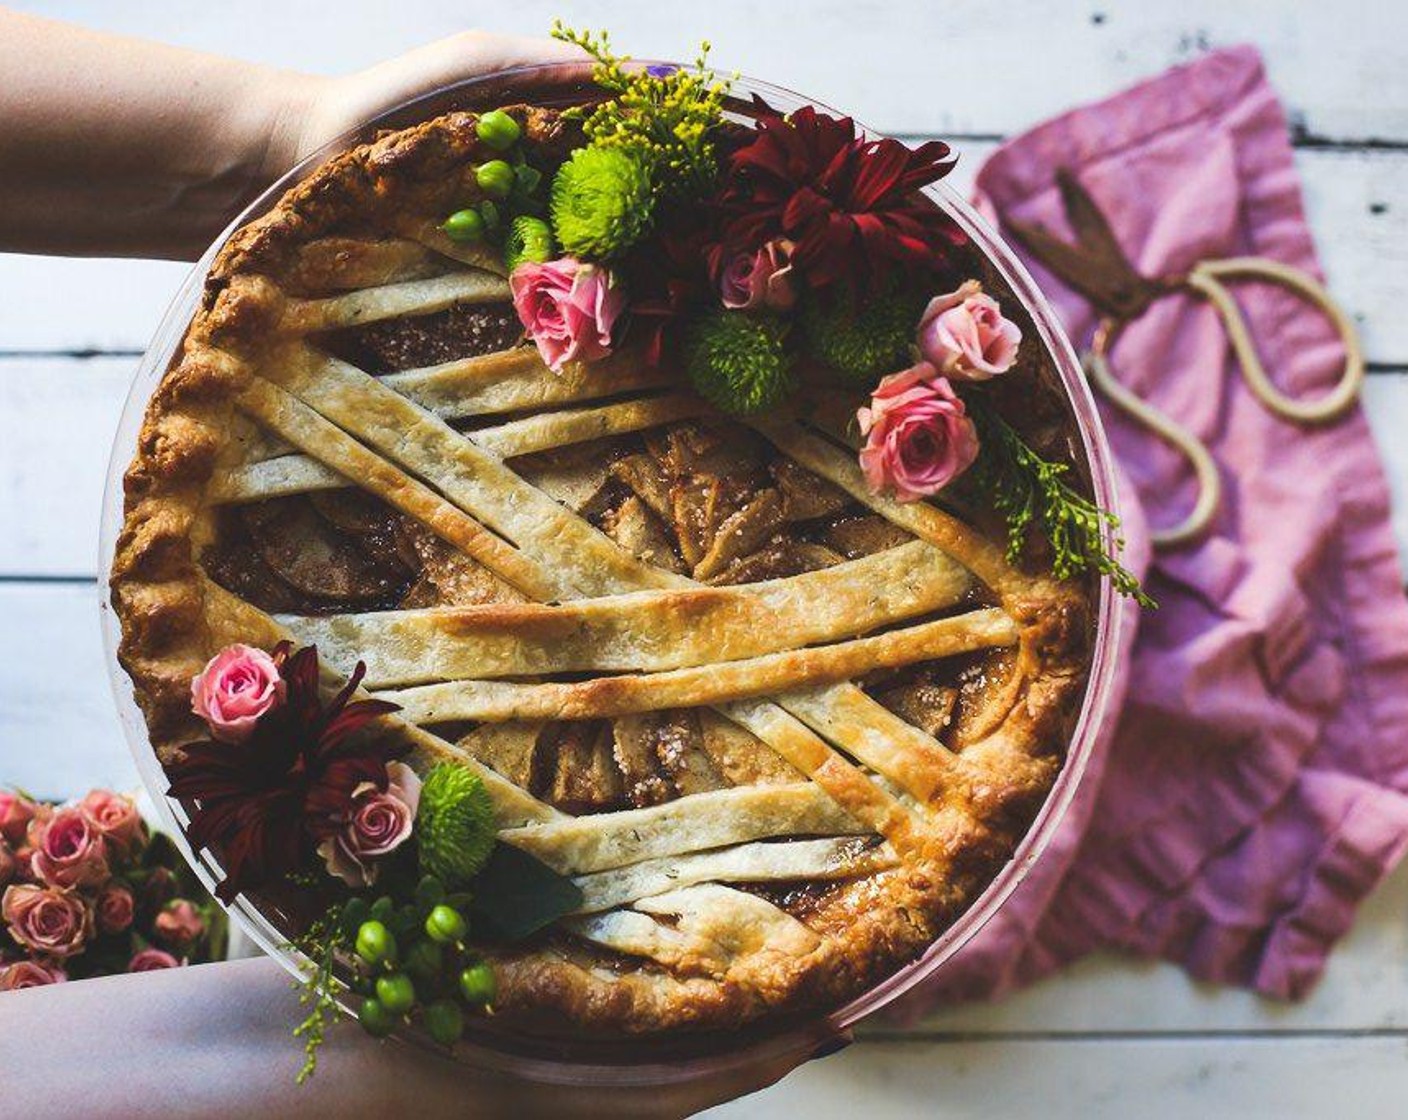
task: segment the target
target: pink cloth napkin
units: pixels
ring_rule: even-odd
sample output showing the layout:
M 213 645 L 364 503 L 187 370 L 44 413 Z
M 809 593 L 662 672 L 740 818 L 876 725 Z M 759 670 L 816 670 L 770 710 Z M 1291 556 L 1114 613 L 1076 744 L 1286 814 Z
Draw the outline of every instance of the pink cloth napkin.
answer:
M 1126 330 L 1112 357 L 1115 375 L 1205 440 L 1220 465 L 1225 499 L 1209 535 L 1197 545 L 1155 556 L 1146 583 L 1162 608 L 1139 618 L 1124 707 L 1055 843 L 1003 911 L 924 988 L 907 999 L 899 1013 L 918 1014 L 941 999 L 997 995 L 1102 946 L 1178 961 L 1194 976 L 1294 999 L 1309 991 L 1359 904 L 1408 846 L 1408 607 L 1391 531 L 1385 478 L 1362 412 L 1323 428 L 1302 428 L 1268 415 L 1244 384 L 1215 311 L 1195 297 L 1167 297 Z M 1097 105 L 1076 110 L 1002 146 L 977 176 L 980 204 L 999 219 L 1033 220 L 1070 237 L 1052 175 L 1069 166 L 1105 212 L 1131 261 L 1146 275 L 1177 273 L 1208 257 L 1267 256 L 1319 275 L 1282 112 L 1254 49 L 1215 52 Z M 1240 285 L 1235 289 L 1272 379 L 1293 395 L 1316 396 L 1334 384 L 1342 367 L 1342 347 L 1326 320 L 1276 288 Z M 1173 524 L 1193 505 L 1191 470 L 1175 452 L 1101 402 L 1111 442 L 1152 524 Z M 1078 346 L 1088 345 L 1098 314 L 1051 275 L 1031 265 Z

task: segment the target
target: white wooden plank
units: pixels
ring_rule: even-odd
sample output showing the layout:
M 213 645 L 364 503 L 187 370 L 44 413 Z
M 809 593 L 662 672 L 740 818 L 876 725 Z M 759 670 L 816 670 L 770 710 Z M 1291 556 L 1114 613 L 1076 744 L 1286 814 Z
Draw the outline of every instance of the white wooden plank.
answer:
M 1369 359 L 1374 363 L 1408 365 L 1408 317 L 1400 312 L 1408 302 L 1408 151 L 1335 151 L 1303 148 L 1297 155 L 1310 219 L 1334 291 L 1359 322 Z M 137 351 L 145 348 L 168 303 L 184 278 L 186 267 L 177 263 L 32 257 L 0 254 L 0 350 L 84 352 L 99 350 Z M 963 141 L 953 184 L 966 191 L 977 168 L 995 145 L 991 142 Z
M 706 37 L 714 43 L 717 62 L 843 107 L 878 127 L 904 132 L 1009 133 L 1062 106 L 1094 99 L 1209 48 L 1254 40 L 1263 49 L 1273 78 L 1300 121 L 1320 135 L 1408 139 L 1408 106 L 1400 47 L 1408 30 L 1408 8 L 1379 0 L 1345 0 L 1336 4 L 1269 4 L 1255 0 L 1186 0 L 1176 5 L 1105 3 L 1088 0 L 1010 0 L 1002 4 L 937 4 L 927 0 L 814 0 L 804 6 L 723 0 L 704 5 L 661 4 L 654 0 L 599 0 L 573 6 L 565 14 L 576 24 L 609 27 L 621 48 L 639 57 L 692 57 L 694 44 Z M 370 64 L 398 51 L 473 26 L 540 36 L 565 9 L 559 0 L 523 0 L 490 8 L 443 0 L 404 0 L 392 6 L 372 0 L 343 0 L 332 19 L 324 5 L 261 0 L 202 8 L 198 20 L 180 0 L 46 0 L 17 6 L 107 29 L 151 37 L 294 68 L 334 73 Z
M 15 784 L 42 796 L 63 797 L 80 794 L 96 784 L 128 789 L 137 783 L 136 772 L 124 744 L 108 682 L 101 641 L 95 584 L 0 584 L 0 728 L 0 783 Z
M 811 1120 L 911 1120 L 916 1117 L 943 1117 L 949 1120 L 1036 1117 L 1048 1120 L 1186 1120 L 1190 1115 L 1220 1120 L 1322 1120 L 1327 1117 L 1382 1120 L 1404 1116 L 1404 1038 L 1397 1036 L 1358 1038 L 1236 1039 L 1202 1038 L 1149 1041 L 1109 1038 L 1080 1040 L 977 1042 L 946 1045 L 915 1043 L 857 1044 L 841 1054 L 803 1067 L 772 1088 L 701 1114 L 714 1120 L 773 1120 L 803 1116 Z
M 0 575 L 93 576 L 97 569 L 97 528 L 109 452 L 136 358 L 22 358 L 0 359 L 0 526 Z

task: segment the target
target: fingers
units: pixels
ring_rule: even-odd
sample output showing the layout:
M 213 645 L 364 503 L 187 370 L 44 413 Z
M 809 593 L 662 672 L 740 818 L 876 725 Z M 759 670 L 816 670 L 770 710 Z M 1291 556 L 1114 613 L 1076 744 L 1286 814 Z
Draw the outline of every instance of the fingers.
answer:
M 395 107 L 453 83 L 527 65 L 580 62 L 587 73 L 587 58 L 577 46 L 550 39 L 502 35 L 480 31 L 466 31 L 425 45 L 348 76 L 330 80 L 318 79 L 310 96 L 297 99 L 303 108 L 290 123 L 291 136 L 278 155 L 285 158 L 284 167 L 310 154 L 338 136 Z

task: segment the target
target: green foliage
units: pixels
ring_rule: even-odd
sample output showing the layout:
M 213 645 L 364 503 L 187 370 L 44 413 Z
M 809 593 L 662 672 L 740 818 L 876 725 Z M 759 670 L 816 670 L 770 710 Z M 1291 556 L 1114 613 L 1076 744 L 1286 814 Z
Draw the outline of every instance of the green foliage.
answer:
M 702 44 L 694 68 L 652 73 L 647 69 L 629 66 L 630 57 L 613 55 L 607 33 L 577 32 L 556 21 L 552 30 L 553 37 L 578 46 L 595 59 L 594 82 L 613 96 L 602 103 L 572 111 L 581 121 L 591 147 L 624 151 L 648 169 L 658 190 L 673 198 L 705 195 L 713 185 L 719 169 L 713 136 L 723 117 L 723 106 L 731 86 L 731 79 L 721 79 L 707 68 L 708 42 Z
M 505 238 L 504 253 L 504 265 L 509 274 L 520 264 L 526 262 L 545 262 L 553 258 L 554 242 L 552 231 L 546 222 L 530 215 L 520 215 L 514 219 Z
M 569 877 L 560 874 L 523 850 L 507 843 L 496 846 L 490 858 L 476 879 L 470 911 L 476 935 L 502 942 L 515 942 L 527 937 L 567 914 L 574 912 L 582 903 L 582 892 Z M 491 999 L 493 993 L 484 986 L 492 983 L 492 974 L 487 982 L 482 974 L 476 974 L 475 990 Z
M 975 393 L 965 402 L 978 430 L 982 450 L 972 476 L 974 483 L 991 498 L 996 509 L 1006 517 L 1008 529 L 1007 557 L 1015 563 L 1033 527 L 1045 536 L 1052 548 L 1052 573 L 1063 580 L 1085 570 L 1109 576 L 1117 593 L 1134 598 L 1141 606 L 1152 608 L 1157 605 L 1143 589 L 1135 575 L 1120 564 L 1116 557 L 1124 542 L 1118 535 L 1120 519 L 1094 504 L 1065 483 L 1070 467 L 1041 458 L 987 402 Z
M 462 886 L 478 872 L 488 858 L 495 842 L 492 804 L 482 782 L 472 770 L 452 763 L 440 763 L 424 779 L 416 825 L 421 868 L 424 873 L 436 877 L 452 888 Z
M 693 323 L 686 345 L 686 369 L 696 390 L 707 400 L 723 411 L 738 414 L 757 413 L 779 402 L 792 389 L 791 360 L 785 348 L 785 330 L 777 320 L 736 311 L 718 311 Z
M 550 212 L 556 237 L 566 252 L 583 260 L 605 260 L 620 254 L 649 230 L 655 202 L 648 170 L 632 155 L 620 150 L 588 147 L 577 149 L 558 170 L 551 187 Z
M 294 1037 L 302 1039 L 304 1044 L 304 1061 L 296 1077 L 297 1084 L 304 1084 L 316 1071 L 319 1051 L 325 1039 L 328 1026 L 336 1021 L 341 1012 L 336 999 L 340 987 L 334 975 L 337 953 L 351 944 L 342 906 L 333 905 L 321 918 L 314 920 L 303 934 L 293 939 L 292 945 L 307 957 L 299 998 L 300 1005 L 309 1009 L 306 1017 L 293 1031 Z
M 814 298 L 805 299 L 799 317 L 804 346 L 807 352 L 842 375 L 847 380 L 869 387 L 882 375 L 896 372 L 909 365 L 917 324 L 923 304 L 923 300 L 907 293 L 880 295 L 857 307 L 847 306 L 843 300 L 828 305 Z

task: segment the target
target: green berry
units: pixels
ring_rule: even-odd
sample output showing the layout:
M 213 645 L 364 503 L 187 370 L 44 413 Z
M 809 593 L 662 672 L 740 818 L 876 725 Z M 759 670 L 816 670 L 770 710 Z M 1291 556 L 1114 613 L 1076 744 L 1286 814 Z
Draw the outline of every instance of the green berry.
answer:
M 464 209 L 455 212 L 446 219 L 441 228 L 453 242 L 470 243 L 482 240 L 485 230 L 485 223 L 479 212 L 473 209 Z
M 492 804 L 481 780 L 473 771 L 453 763 L 440 763 L 423 780 L 417 823 L 421 871 L 435 876 L 452 889 L 461 887 L 480 870 L 491 852 L 495 839 Z
M 450 1000 L 440 1000 L 425 1007 L 423 1011 L 424 1023 L 429 1033 L 437 1043 L 447 1046 L 453 1045 L 462 1036 L 464 1027 L 463 1015 L 460 1007 Z
M 501 200 L 507 198 L 516 181 L 514 169 L 508 162 L 497 158 L 481 165 L 476 170 L 475 175 L 478 186 L 488 197 Z
M 873 298 L 858 307 L 843 304 L 825 305 L 815 300 L 806 300 L 799 317 L 804 346 L 809 353 L 852 381 L 869 385 L 882 375 L 895 372 L 910 364 L 910 354 L 922 306 L 922 300 L 902 294 L 885 294 Z
M 735 311 L 721 311 L 699 321 L 690 330 L 686 348 L 686 368 L 696 390 L 722 411 L 738 414 L 756 413 L 778 403 L 792 387 L 790 356 L 786 353 L 784 329 L 776 320 Z
M 440 972 L 443 965 L 443 948 L 438 942 L 421 940 L 414 943 L 406 956 L 405 967 L 415 977 L 425 980 L 434 979 Z
M 464 969 L 460 974 L 459 981 L 461 994 L 466 1001 L 473 1005 L 486 1005 L 492 1002 L 496 993 L 496 981 L 492 968 L 485 962 L 481 961 Z
M 392 1015 L 403 1015 L 413 1007 L 415 1002 L 415 990 L 411 980 L 405 973 L 393 973 L 379 977 L 376 981 L 376 999 L 386 1011 Z
M 557 238 L 568 253 L 586 260 L 605 260 L 626 250 L 648 231 L 653 216 L 654 195 L 649 169 L 632 156 L 619 149 L 585 147 L 577 149 L 556 174 L 551 188 L 550 211 Z
M 467 935 L 467 925 L 461 914 L 449 905 L 439 904 L 432 909 L 425 922 L 426 933 L 434 941 L 444 943 L 458 943 Z
M 495 109 L 485 113 L 479 117 L 476 128 L 478 137 L 487 145 L 498 151 L 505 151 L 513 146 L 518 140 L 521 134 L 521 128 L 517 121 L 504 111 Z
M 397 956 L 397 947 L 395 937 L 380 920 L 370 920 L 362 923 L 358 929 L 355 941 L 355 950 L 358 956 L 369 965 L 394 964 Z
M 395 1028 L 395 1019 L 380 1002 L 372 997 L 363 1000 L 358 1015 L 359 1022 L 365 1031 L 374 1037 L 385 1037 Z
M 552 230 L 544 220 L 524 214 L 514 219 L 506 236 L 504 248 L 504 263 L 510 275 L 520 263 L 531 262 L 541 263 L 552 259 L 554 247 Z

